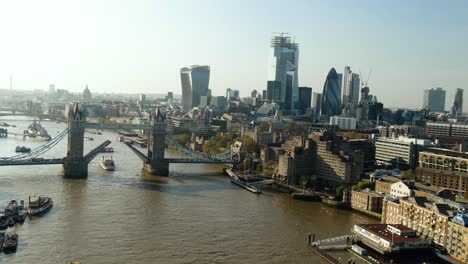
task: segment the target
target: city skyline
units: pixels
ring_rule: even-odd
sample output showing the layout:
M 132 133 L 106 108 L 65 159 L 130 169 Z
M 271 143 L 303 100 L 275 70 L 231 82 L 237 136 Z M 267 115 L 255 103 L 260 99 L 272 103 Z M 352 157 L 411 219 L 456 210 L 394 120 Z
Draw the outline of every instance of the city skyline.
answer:
M 288 32 L 300 45 L 299 86 L 312 87 L 314 92 L 320 92 L 329 68 L 334 67 L 340 72 L 348 64 L 364 81 L 372 68 L 369 84 L 374 94 L 389 107 L 421 107 L 424 90 L 441 86 L 447 91 L 446 110 L 451 105 L 457 88 L 466 89 L 468 65 L 461 55 L 467 42 L 467 19 L 463 15 L 468 10 L 468 4 L 462 1 L 452 1 L 450 7 L 434 1 L 416 1 L 409 3 L 398 1 L 375 3 L 368 1 L 329 3 L 317 1 L 302 1 L 280 8 L 265 1 L 259 1 L 246 8 L 247 2 L 228 2 L 202 1 L 198 3 L 184 3 L 175 1 L 137 2 L 124 1 L 118 6 L 106 1 L 100 2 L 84 1 L 74 5 L 67 5 L 58 1 L 47 1 L 39 3 L 31 2 L 27 11 L 17 2 L 2 3 L 2 9 L 7 11 L 0 19 L 9 40 L 0 47 L 0 88 L 8 89 L 11 74 L 14 89 L 46 89 L 51 82 L 58 88 L 81 92 L 87 82 L 92 92 L 147 93 L 165 93 L 169 91 L 180 91 L 179 69 L 185 65 L 199 64 L 211 66 L 210 86 L 214 95 L 222 95 L 227 87 L 240 90 L 241 96 L 249 94 L 251 90 L 264 90 L 268 79 L 269 41 L 275 32 Z M 284 13 L 296 14 L 277 22 L 275 17 Z M 233 19 L 241 14 L 246 20 Z M 187 41 L 194 38 L 187 50 Z M 165 52 L 172 49 L 178 52 Z

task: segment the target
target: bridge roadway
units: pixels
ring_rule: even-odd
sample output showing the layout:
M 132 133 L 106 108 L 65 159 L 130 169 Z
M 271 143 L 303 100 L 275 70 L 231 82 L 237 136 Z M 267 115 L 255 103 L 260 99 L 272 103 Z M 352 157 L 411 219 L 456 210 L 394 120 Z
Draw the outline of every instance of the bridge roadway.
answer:
M 62 158 L 60 159 L 38 159 L 18 160 L 1 160 L 0 158 L 0 166 L 11 166 L 30 165 L 51 165 L 55 164 L 59 165 L 64 163 L 64 159 Z
M 61 159 L 44 159 L 34 160 L 30 159 L 26 160 L 0 160 L 0 166 L 9 166 L 32 165 L 42 165 L 63 164 L 63 158 Z M 166 159 L 169 163 L 180 164 L 186 163 L 199 164 L 227 164 L 231 163 L 231 164 L 235 163 L 234 161 L 218 160 L 206 160 L 186 159 Z

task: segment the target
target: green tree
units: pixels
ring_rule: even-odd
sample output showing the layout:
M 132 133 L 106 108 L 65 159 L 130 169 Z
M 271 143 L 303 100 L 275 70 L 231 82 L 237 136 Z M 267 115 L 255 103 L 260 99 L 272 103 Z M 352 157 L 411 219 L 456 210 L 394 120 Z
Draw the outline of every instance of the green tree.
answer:
M 372 190 L 374 189 L 374 183 L 369 181 L 362 181 L 358 182 L 355 186 L 360 190 L 363 190 L 369 188 Z
M 175 135 L 174 137 L 178 143 L 185 145 L 190 139 L 190 135 L 188 134 L 178 134 L 180 135 Z
M 468 200 L 468 192 L 465 192 L 464 195 L 464 199 L 467 200 Z
M 314 175 L 310 177 L 309 180 L 309 185 L 313 187 L 317 187 L 318 185 L 318 177 L 315 175 Z
M 253 160 L 249 157 L 246 157 L 243 161 L 243 169 L 244 171 L 250 169 L 252 161 Z
M 259 127 L 259 131 L 262 132 L 266 132 L 268 131 L 270 126 L 268 122 L 260 122 Z
M 304 176 L 301 176 L 300 179 L 300 184 L 303 190 L 304 193 L 305 189 L 305 188 L 308 181 L 308 177 Z
M 336 196 L 337 198 L 341 198 L 343 197 L 343 193 L 346 188 L 344 185 L 340 185 L 342 186 L 337 187 L 335 191 L 336 191 Z
M 402 179 L 407 180 L 415 180 L 415 175 L 413 171 L 413 170 L 410 169 L 405 171 L 402 174 Z
M 285 128 L 284 128 L 287 133 L 294 136 L 298 136 L 302 135 L 304 131 L 304 127 L 295 122 L 290 122 L 286 124 Z

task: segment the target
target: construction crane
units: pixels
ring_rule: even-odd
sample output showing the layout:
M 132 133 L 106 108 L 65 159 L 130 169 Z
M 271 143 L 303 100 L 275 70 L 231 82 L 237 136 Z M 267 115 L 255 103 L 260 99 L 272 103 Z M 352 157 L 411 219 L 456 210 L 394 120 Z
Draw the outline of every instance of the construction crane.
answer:
M 274 34 L 281 35 L 283 37 L 285 35 L 289 35 L 289 33 L 285 32 L 275 32 L 271 33 Z
M 366 81 L 362 81 L 361 85 L 364 87 L 368 87 L 368 83 L 372 72 L 372 67 L 369 71 L 369 73 L 367 77 L 367 80 Z

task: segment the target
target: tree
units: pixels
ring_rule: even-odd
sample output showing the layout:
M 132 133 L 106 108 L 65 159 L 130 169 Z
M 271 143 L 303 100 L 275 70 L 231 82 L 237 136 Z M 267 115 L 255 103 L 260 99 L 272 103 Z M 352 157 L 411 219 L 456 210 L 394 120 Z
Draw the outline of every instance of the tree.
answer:
M 185 145 L 190 139 L 190 135 L 188 134 L 178 134 L 180 135 L 175 135 L 174 137 L 177 142 L 183 145 Z
M 337 187 L 335 191 L 336 191 L 336 197 L 342 198 L 343 194 L 343 193 L 346 188 L 344 185 L 340 185 L 342 186 Z
M 315 175 L 314 175 L 310 177 L 309 180 L 309 185 L 312 187 L 316 187 L 318 184 L 318 177 Z
M 289 134 L 295 136 L 300 136 L 304 132 L 304 128 L 302 126 L 295 122 L 288 122 L 285 127 L 285 131 Z
M 268 122 L 260 122 L 259 127 L 259 131 L 262 132 L 266 132 L 268 131 L 270 126 Z
M 409 170 L 404 171 L 402 175 L 402 179 L 407 180 L 415 180 L 415 175 L 413 171 L 414 170 L 409 169 Z
M 369 188 L 372 190 L 374 189 L 374 183 L 369 181 L 361 181 L 357 183 L 356 186 L 359 190 L 363 190 Z
M 246 157 L 243 161 L 243 169 L 244 171 L 248 169 L 250 169 L 250 167 L 252 160 L 250 157 Z
M 303 192 L 304 192 L 306 184 L 307 184 L 308 179 L 309 178 L 305 176 L 301 176 L 300 179 L 300 183 L 303 190 Z

